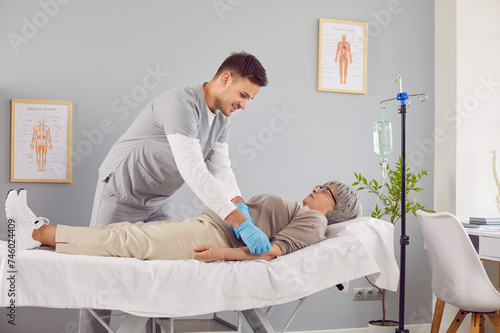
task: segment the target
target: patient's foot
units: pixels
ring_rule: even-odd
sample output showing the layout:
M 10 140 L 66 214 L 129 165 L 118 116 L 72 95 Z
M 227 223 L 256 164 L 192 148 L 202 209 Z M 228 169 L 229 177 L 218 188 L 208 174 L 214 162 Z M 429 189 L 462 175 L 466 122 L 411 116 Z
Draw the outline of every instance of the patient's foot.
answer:
M 19 250 L 27 249 L 28 250 L 37 248 L 42 244 L 39 242 L 34 240 L 32 236 L 34 230 L 39 228 L 45 224 L 39 221 L 27 206 L 22 205 L 15 190 L 12 190 L 8 193 L 5 205 L 6 216 L 8 220 L 13 220 L 15 224 L 16 246 Z

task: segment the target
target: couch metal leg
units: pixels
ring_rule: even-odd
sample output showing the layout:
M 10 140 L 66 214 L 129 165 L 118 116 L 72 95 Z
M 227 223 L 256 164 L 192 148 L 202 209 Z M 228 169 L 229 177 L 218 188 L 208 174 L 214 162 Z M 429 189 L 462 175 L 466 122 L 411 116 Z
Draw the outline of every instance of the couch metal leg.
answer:
M 276 333 L 270 322 L 261 309 L 252 309 L 243 311 L 242 312 L 254 333 Z

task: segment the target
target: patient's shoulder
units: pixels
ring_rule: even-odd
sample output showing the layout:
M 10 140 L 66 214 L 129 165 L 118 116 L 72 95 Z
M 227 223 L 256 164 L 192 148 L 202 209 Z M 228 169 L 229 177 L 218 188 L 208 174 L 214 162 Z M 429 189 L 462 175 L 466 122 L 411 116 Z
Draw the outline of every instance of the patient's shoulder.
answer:
M 254 204 L 267 205 L 281 205 L 292 206 L 294 207 L 299 206 L 299 203 L 290 199 L 285 198 L 281 196 L 272 194 L 260 194 L 255 196 L 254 196 L 248 200 L 248 203 Z

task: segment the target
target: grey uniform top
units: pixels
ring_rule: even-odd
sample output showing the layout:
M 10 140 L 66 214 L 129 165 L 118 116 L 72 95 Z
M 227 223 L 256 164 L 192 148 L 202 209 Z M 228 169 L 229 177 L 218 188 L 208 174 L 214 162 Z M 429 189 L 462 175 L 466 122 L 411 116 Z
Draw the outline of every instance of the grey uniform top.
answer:
M 319 212 L 303 206 L 299 203 L 276 195 L 263 194 L 252 197 L 246 204 L 249 208 L 249 213 L 256 226 L 267 235 L 271 243 L 280 247 L 283 255 L 287 254 L 326 239 L 327 220 L 325 215 Z M 208 215 L 217 222 L 223 228 L 233 247 L 240 247 L 245 245 L 241 240 L 237 240 L 232 229 L 232 227 L 211 210 L 206 210 L 204 213 Z
M 203 158 L 205 162 L 211 157 L 213 145 L 217 142 L 226 143 L 230 129 L 230 120 L 218 111 L 211 126 L 209 125 L 208 110 L 204 96 L 202 84 L 197 86 L 173 89 L 166 92 L 156 98 L 144 108 L 128 129 L 113 146 L 103 162 L 99 170 L 100 181 L 106 181 L 111 192 L 121 201 L 139 208 L 150 208 L 162 206 L 165 200 L 180 188 L 184 182 L 177 167 L 167 138 L 168 134 L 179 134 L 199 140 Z

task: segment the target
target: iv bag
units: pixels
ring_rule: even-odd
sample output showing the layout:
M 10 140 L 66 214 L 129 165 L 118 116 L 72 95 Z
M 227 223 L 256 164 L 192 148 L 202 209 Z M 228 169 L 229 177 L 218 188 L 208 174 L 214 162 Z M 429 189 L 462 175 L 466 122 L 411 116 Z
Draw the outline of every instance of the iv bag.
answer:
M 392 138 L 392 127 L 390 122 L 384 121 L 380 121 L 373 124 L 373 138 L 374 150 L 377 155 L 383 159 L 387 159 L 391 152 L 393 147 Z

